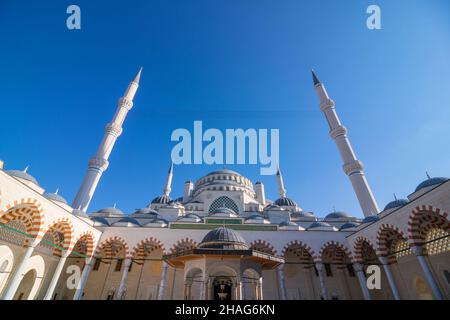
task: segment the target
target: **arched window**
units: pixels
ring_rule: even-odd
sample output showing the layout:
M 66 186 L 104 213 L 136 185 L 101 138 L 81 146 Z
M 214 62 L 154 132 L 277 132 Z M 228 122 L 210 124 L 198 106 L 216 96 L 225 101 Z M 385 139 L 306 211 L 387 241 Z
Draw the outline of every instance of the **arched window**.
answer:
M 428 232 L 425 239 L 426 240 L 426 244 L 425 244 L 427 251 L 428 255 L 433 255 L 443 253 L 450 251 L 450 239 L 448 233 L 441 229 L 437 228 L 434 228 Z
M 213 212 L 219 208 L 228 208 L 232 210 L 236 213 L 239 213 L 239 209 L 237 205 L 233 200 L 228 197 L 224 196 L 223 196 L 214 200 L 210 206 L 209 211 L 210 213 Z

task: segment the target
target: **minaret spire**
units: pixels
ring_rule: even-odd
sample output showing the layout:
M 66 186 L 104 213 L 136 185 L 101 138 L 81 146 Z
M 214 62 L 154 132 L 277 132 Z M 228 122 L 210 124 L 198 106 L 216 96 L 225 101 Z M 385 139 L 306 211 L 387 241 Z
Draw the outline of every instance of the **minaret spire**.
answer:
M 106 126 L 103 140 L 99 147 L 95 156 L 90 159 L 88 166 L 88 168 L 81 186 L 73 202 L 72 207 L 77 208 L 84 212 L 86 212 L 102 174 L 107 168 L 109 164 L 108 159 L 111 153 L 117 138 L 122 134 L 122 125 L 126 117 L 128 112 L 133 106 L 133 100 L 139 86 L 140 77 L 142 72 L 142 66 L 134 78 L 134 79 L 128 86 L 123 97 L 119 99 L 117 110 L 111 122 Z
M 172 160 L 169 168 L 167 177 L 166 182 L 165 188 L 163 190 L 164 195 L 168 197 L 171 191 L 171 186 L 173 175 L 173 163 Z
M 347 131 L 346 127 L 342 125 L 335 109 L 335 103 L 329 96 L 323 84 L 318 78 L 315 72 L 312 70 L 313 81 L 315 89 L 320 101 L 320 109 L 324 114 L 330 129 L 330 136 L 334 139 L 340 153 L 343 163 L 343 169 L 349 178 L 357 197 L 362 210 L 365 216 L 376 215 L 379 211 L 379 209 L 374 196 L 364 174 L 364 168 L 362 162 L 357 159 L 347 135 Z
M 285 190 L 282 174 L 280 169 L 278 166 L 277 170 L 277 174 L 278 188 L 279 195 L 281 199 L 282 198 L 286 197 L 286 188 Z

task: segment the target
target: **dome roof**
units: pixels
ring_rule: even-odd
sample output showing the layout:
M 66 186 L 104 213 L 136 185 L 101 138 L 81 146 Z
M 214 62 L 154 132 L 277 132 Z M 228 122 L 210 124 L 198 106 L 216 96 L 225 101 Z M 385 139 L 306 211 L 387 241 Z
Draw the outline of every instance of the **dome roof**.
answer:
M 255 215 L 252 215 L 246 218 L 245 220 L 262 220 L 266 219 L 262 216 L 258 214 L 253 214 Z
M 379 220 L 380 219 L 379 216 L 375 215 L 373 215 L 365 217 L 362 221 L 362 223 L 371 223 Z
M 107 207 L 109 208 L 104 208 L 97 211 L 93 214 L 94 216 L 105 217 L 121 217 L 125 214 L 119 209 L 114 207 Z
M 331 225 L 325 222 L 313 222 L 308 228 L 308 229 L 321 228 L 328 228 L 332 227 Z
M 449 178 L 443 177 L 432 177 L 434 178 L 430 178 L 422 182 L 416 187 L 415 192 L 427 187 L 436 185 L 440 184 L 449 180 Z
M 407 204 L 410 201 L 406 199 L 396 199 L 396 200 L 389 202 L 384 208 L 384 210 L 392 209 L 395 208 L 400 207 Z
M 162 195 L 155 198 L 151 201 L 151 204 L 169 204 L 171 201 L 170 197 L 166 195 Z
M 67 201 L 60 195 L 56 193 L 44 193 L 44 195 L 43 196 L 48 199 L 53 201 L 60 202 L 66 204 L 67 204 Z
M 359 225 L 358 223 L 352 222 L 348 222 L 344 224 L 340 227 L 340 230 L 348 229 L 358 227 Z
M 72 212 L 73 215 L 81 217 L 89 218 L 90 217 L 86 214 L 87 213 L 83 211 L 78 209 L 74 209 Z
M 234 171 L 226 169 L 211 172 L 197 180 L 193 191 L 191 195 L 195 196 L 205 190 L 219 190 L 230 191 L 243 190 L 254 195 L 254 191 L 252 182 L 248 179 L 240 174 Z
M 130 217 L 137 218 L 150 218 L 155 219 L 158 214 L 158 212 L 148 207 L 146 207 L 144 208 L 138 209 L 137 211 L 130 215 Z
M 291 221 L 287 221 L 289 220 L 285 221 L 284 221 L 279 224 L 279 226 L 294 226 L 298 227 L 299 226 L 295 223 Z
M 207 174 L 206 176 L 214 175 L 219 174 L 232 174 L 242 176 L 241 174 L 235 171 L 227 169 L 223 169 L 219 170 L 213 171 Z
M 112 224 L 114 226 L 141 226 L 141 224 L 135 219 L 131 217 L 124 217 L 120 219 Z
M 94 221 L 94 226 L 109 226 L 109 222 L 104 218 L 102 217 L 93 217 L 90 219 Z
M 233 217 L 237 217 L 237 214 L 232 209 L 224 207 L 220 207 L 211 212 L 210 215 L 224 216 Z
M 274 203 L 279 206 L 297 206 L 297 204 L 291 199 L 287 197 L 282 197 L 278 199 L 274 202 Z
M 291 218 L 303 218 L 301 217 L 315 218 L 315 216 L 313 212 L 303 211 L 296 211 L 291 213 Z
M 25 171 L 17 170 L 7 170 L 6 173 L 7 173 L 11 176 L 29 181 L 33 182 L 34 184 L 39 185 L 36 179 L 31 175 Z
M 244 250 L 249 248 L 242 236 L 234 230 L 224 227 L 220 227 L 213 230 L 209 231 L 198 246 L 199 248 L 218 249 L 227 249 Z
M 336 211 L 329 214 L 325 217 L 325 220 L 338 219 L 344 219 L 353 218 L 350 214 L 340 211 Z
M 186 214 L 186 215 L 181 217 L 178 219 L 179 221 L 192 222 L 201 222 L 203 219 L 199 216 L 195 214 L 191 213 L 190 214 Z
M 156 218 L 152 220 L 145 224 L 145 226 L 149 226 L 149 227 L 153 226 L 158 227 L 164 227 L 168 226 L 169 222 L 167 220 L 160 218 Z

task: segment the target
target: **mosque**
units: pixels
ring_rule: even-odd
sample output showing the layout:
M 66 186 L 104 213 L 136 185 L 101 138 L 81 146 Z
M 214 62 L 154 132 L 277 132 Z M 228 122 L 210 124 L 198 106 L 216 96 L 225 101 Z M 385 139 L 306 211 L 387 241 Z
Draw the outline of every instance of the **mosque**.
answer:
M 87 171 L 76 198 L 69 204 L 60 194 L 47 192 L 27 170 L 7 170 L 4 164 L 0 162 L 0 295 L 2 299 L 87 300 L 135 300 L 263 300 L 418 299 L 450 299 L 450 242 L 449 238 L 450 180 L 442 177 L 430 177 L 421 183 L 404 199 L 396 199 L 380 209 L 366 179 L 362 162 L 358 160 L 336 110 L 334 101 L 329 97 L 324 85 L 313 71 L 313 83 L 320 102 L 320 106 L 342 159 L 344 173 L 348 176 L 365 218 L 361 220 L 345 212 L 334 211 L 322 218 L 303 208 L 286 194 L 281 169 L 276 174 L 279 198 L 273 201 L 266 198 L 263 183 L 251 181 L 237 172 L 225 169 L 210 172 L 196 181 L 185 181 L 183 195 L 172 197 L 171 190 L 174 167 L 170 166 L 163 190 L 147 206 L 132 213 L 125 213 L 115 207 L 90 212 L 88 208 L 116 141 L 122 132 L 122 125 L 133 104 L 140 80 L 141 69 L 120 99 L 113 120 L 106 126 L 104 137 L 94 157 L 89 161 Z M 379 285 L 374 288 L 367 285 L 373 265 L 378 272 Z

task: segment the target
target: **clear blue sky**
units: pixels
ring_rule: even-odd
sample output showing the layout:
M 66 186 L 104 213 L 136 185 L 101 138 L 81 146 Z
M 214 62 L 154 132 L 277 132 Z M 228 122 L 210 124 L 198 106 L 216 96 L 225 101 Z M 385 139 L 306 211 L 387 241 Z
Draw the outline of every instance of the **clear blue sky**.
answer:
M 170 142 L 170 133 L 177 128 L 192 128 L 194 120 L 202 120 L 205 128 L 280 128 L 280 161 L 288 194 L 302 207 L 323 216 L 336 208 L 358 216 L 362 215 L 349 181 L 342 171 L 342 164 L 313 90 L 310 69 L 315 69 L 334 100 L 342 121 L 348 128 L 351 141 L 359 159 L 364 162 L 368 179 L 381 208 L 393 198 L 392 193 L 404 198 L 424 179 L 426 169 L 433 176 L 450 176 L 450 2 L 445 0 L 347 1 L 200 0 L 194 1 L 37 1 L 28 3 L 0 0 L 0 93 L 1 97 L 0 158 L 5 161 L 7 169 L 21 169 L 30 164 L 30 171 L 49 192 L 56 189 L 71 202 L 84 175 L 88 159 L 94 154 L 102 138 L 104 127 L 114 114 L 118 100 L 139 67 L 144 66 L 140 89 L 111 157 L 109 169 L 103 176 L 90 208 L 94 210 L 115 204 L 127 212 L 146 205 L 156 196 L 161 194 L 174 142 Z M 201 177 L 219 166 L 182 165 L 176 167 L 172 195 L 181 196 L 184 181 Z M 259 165 L 228 166 L 255 181 L 264 181 L 268 198 L 277 199 L 276 176 L 259 176 Z M 65 24 L 67 6 L 74 3 L 82 8 L 82 30 L 69 32 Z M 369 4 L 378 4 L 382 11 L 382 30 L 372 31 L 366 28 L 366 9 Z

